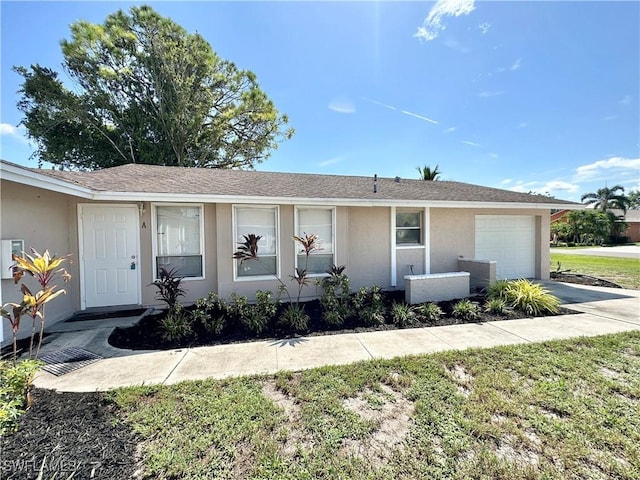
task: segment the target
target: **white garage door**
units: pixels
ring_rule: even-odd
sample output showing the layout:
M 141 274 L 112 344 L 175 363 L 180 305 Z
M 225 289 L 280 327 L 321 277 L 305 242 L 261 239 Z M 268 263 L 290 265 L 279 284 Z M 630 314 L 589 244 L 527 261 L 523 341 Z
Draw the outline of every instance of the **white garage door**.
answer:
M 482 260 L 489 260 L 496 261 L 496 279 L 535 278 L 535 216 L 507 215 L 478 215 L 474 218 L 476 222 L 475 241 L 475 258 Z

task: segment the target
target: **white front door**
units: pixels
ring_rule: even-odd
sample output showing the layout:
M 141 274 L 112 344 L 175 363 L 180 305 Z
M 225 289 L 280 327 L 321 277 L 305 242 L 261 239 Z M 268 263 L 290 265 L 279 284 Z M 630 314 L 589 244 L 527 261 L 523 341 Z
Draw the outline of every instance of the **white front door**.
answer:
M 80 243 L 80 267 L 82 287 L 82 308 L 95 307 L 140 304 L 139 243 L 139 214 L 137 205 L 85 205 L 79 205 Z

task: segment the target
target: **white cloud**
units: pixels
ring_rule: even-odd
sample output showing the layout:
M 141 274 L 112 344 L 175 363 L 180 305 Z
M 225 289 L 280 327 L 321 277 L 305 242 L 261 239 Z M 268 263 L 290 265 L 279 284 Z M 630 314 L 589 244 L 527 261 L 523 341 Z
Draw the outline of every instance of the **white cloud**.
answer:
M 438 37 L 439 33 L 447 28 L 442 22 L 443 17 L 448 16 L 455 16 L 466 15 L 470 13 L 474 10 L 474 0 L 438 0 L 436 4 L 432 7 L 424 21 L 422 26 L 418 28 L 414 36 L 424 41 L 430 41 Z
M 478 25 L 478 27 L 481 31 L 483 35 L 485 34 L 490 30 L 491 26 L 492 25 L 487 22 L 481 23 L 483 24 Z
M 335 164 L 342 162 L 345 158 L 342 156 L 338 156 L 323 161 L 318 163 L 318 167 L 323 167 Z
M 594 162 L 590 164 L 580 166 L 576 168 L 576 172 L 573 181 L 587 181 L 603 179 L 610 179 L 615 182 L 612 177 L 618 177 L 633 176 L 637 178 L 640 171 L 640 158 L 631 159 L 622 157 L 612 157 L 607 159 Z
M 515 71 L 521 68 L 521 58 L 518 58 L 510 67 L 509 69 L 512 71 Z
M 622 105 L 630 105 L 631 101 L 631 96 L 629 95 L 625 95 L 618 103 Z
M 448 134 L 452 133 L 457 130 L 457 127 L 449 127 L 443 131 L 443 133 Z
M 616 119 L 618 117 L 615 115 L 610 115 L 602 118 L 603 121 L 611 121 Z
M 420 119 L 434 124 L 439 124 L 439 122 L 424 116 L 410 112 L 405 110 L 401 110 L 401 113 Z
M 328 108 L 335 112 L 342 113 L 354 113 L 356 110 L 354 105 L 352 101 L 347 98 L 341 97 L 339 98 L 335 98 L 330 101 Z
M 484 91 L 480 93 L 479 92 L 478 96 L 484 98 L 488 98 L 502 95 L 506 92 L 500 91 Z
M 522 122 L 518 124 L 518 128 L 526 128 L 528 125 L 528 123 L 524 122 Z
M 25 143 L 30 143 L 25 135 L 25 130 L 24 126 L 17 127 L 11 124 L 7 123 L 0 123 L 0 135 L 12 137 L 17 139 Z
M 376 100 L 368 99 L 363 97 L 364 100 L 374 104 L 394 111 L 398 111 L 403 114 L 434 124 L 439 124 L 439 122 L 425 116 L 408 111 L 400 109 L 394 106 L 380 102 Z
M 446 47 L 450 48 L 464 54 L 470 53 L 471 49 L 457 41 L 457 40 L 452 39 L 448 39 L 443 42 L 443 43 Z
M 476 143 L 471 141 L 462 141 L 461 143 L 471 146 L 476 147 L 481 147 L 481 144 Z
M 563 193 L 574 193 L 578 192 L 580 187 L 578 184 L 557 180 L 553 180 L 545 183 L 539 182 L 525 182 L 519 181 L 513 186 L 507 189 L 512 191 L 521 192 L 531 192 L 541 194 L 549 194 L 555 196 L 562 196 Z
M 495 159 L 499 158 L 498 157 L 498 154 L 491 152 L 490 151 L 489 156 L 490 156 Z
M 502 185 L 507 185 L 513 182 L 513 180 L 509 178 L 503 180 L 499 183 Z

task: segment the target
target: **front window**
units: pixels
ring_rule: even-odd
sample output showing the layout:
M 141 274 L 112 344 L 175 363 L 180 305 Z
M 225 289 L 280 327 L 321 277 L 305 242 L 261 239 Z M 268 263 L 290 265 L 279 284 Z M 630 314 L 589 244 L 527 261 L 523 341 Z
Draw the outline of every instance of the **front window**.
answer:
M 422 212 L 412 212 L 400 211 L 396 213 L 396 245 L 422 245 Z
M 254 234 L 262 237 L 258 243 L 258 260 L 236 261 L 236 278 L 278 275 L 277 240 L 277 222 L 278 214 L 277 207 L 234 207 L 234 237 L 235 241 L 234 252 L 237 248 L 238 244 L 244 241 L 243 235 Z
M 162 268 L 174 271 L 176 275 L 184 277 L 203 277 L 202 210 L 201 205 L 158 205 L 156 209 L 156 273 Z
M 313 234 L 318 236 L 317 244 L 319 248 L 311 252 L 307 260 L 305 253 L 300 253 L 300 245 L 296 244 L 296 264 L 298 268 L 306 269 L 308 274 L 323 274 L 334 265 L 334 209 L 330 208 L 297 208 L 297 216 L 296 235 L 303 237 L 308 234 Z

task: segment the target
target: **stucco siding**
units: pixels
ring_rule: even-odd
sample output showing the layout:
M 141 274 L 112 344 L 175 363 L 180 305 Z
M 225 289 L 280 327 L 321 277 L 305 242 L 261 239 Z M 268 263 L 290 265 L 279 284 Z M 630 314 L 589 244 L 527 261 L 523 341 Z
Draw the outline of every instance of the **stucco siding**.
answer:
M 349 262 L 345 273 L 350 277 L 352 290 L 356 290 L 363 286 L 368 287 L 375 284 L 383 288 L 390 288 L 391 278 L 391 230 L 390 209 L 382 207 L 349 207 L 348 222 L 349 226 L 347 244 L 349 255 Z
M 456 271 L 458 267 L 457 260 L 460 256 L 473 259 L 475 254 L 475 215 L 530 215 L 535 217 L 535 278 L 549 279 L 549 248 L 550 214 L 549 210 L 533 209 L 510 209 L 506 211 L 502 209 L 451 209 L 431 208 L 430 254 L 431 273 L 439 273 Z
M 29 253 L 30 248 L 35 248 L 40 254 L 47 250 L 53 255 L 65 256 L 73 252 L 71 242 L 72 232 L 69 228 L 70 207 L 68 198 L 64 195 L 10 182 L 2 182 L 0 194 L 0 234 L 2 239 L 24 239 L 25 250 Z M 45 321 L 49 324 L 65 319 L 73 313 L 79 297 L 79 281 L 77 256 L 72 254 L 64 265 L 72 277 L 70 282 L 65 284 L 60 277 L 55 284 L 67 291 L 66 295 L 58 297 L 47 305 Z M 1 303 L 22 301 L 22 295 L 11 279 L 1 280 Z M 19 334 L 20 338 L 29 336 L 31 331 L 31 318 L 23 318 Z M 2 318 L 3 338 L 3 345 L 11 340 L 12 333 L 8 322 Z M 24 282 L 34 292 L 40 288 L 32 278 L 24 277 Z
M 424 260 L 425 252 L 425 247 L 417 247 L 413 248 L 398 248 L 396 255 L 396 287 L 399 289 L 405 289 L 405 281 L 404 277 L 407 275 L 417 275 L 426 273 L 424 269 L 425 264 Z

